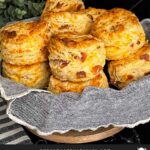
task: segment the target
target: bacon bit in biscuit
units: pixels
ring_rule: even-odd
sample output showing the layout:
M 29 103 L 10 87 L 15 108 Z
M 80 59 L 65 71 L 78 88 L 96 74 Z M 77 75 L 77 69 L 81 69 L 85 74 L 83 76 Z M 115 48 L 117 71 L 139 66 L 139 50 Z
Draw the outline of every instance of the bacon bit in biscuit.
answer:
M 128 75 L 127 78 L 129 80 L 133 80 L 134 78 L 134 76 L 130 75 Z
M 73 59 L 80 60 L 82 62 L 84 62 L 86 60 L 87 56 L 87 54 L 83 52 L 81 52 L 81 57 L 77 56 L 72 56 L 75 58 Z
M 116 27 L 114 26 L 113 26 L 109 29 L 113 32 L 117 31 L 116 30 Z
M 17 35 L 16 31 L 10 31 L 4 30 L 3 33 L 4 31 L 4 35 L 5 33 L 8 38 L 13 38 Z
M 63 68 L 65 67 L 70 63 L 64 60 L 61 60 L 60 63 L 60 67 Z
M 81 52 L 81 61 L 84 62 L 86 60 L 87 56 L 87 54 L 83 52 Z
M 60 8 L 65 4 L 63 3 L 62 3 L 58 2 L 56 6 L 56 8 Z
M 125 27 L 124 29 L 124 25 L 120 24 L 115 27 L 117 27 L 117 31 L 121 31 L 119 32 L 124 31 Z
M 99 80 L 97 80 L 103 77 L 99 74 L 99 75 L 94 78 L 92 84 L 94 86 L 98 86 L 99 84 Z
M 77 78 L 85 78 L 86 77 L 86 73 L 83 71 L 79 72 L 77 72 L 76 76 L 77 74 Z
M 150 59 L 149 55 L 147 54 L 145 54 L 141 56 L 140 57 L 141 60 L 149 61 Z
M 47 56 L 49 55 L 48 48 L 49 47 L 45 46 L 40 50 Z
M 19 48 L 18 53 L 22 53 L 22 50 L 20 49 Z
M 88 16 L 92 21 L 93 23 L 94 19 L 92 15 L 88 14 Z
M 63 25 L 59 28 L 60 30 L 67 29 L 71 26 L 67 25 Z
M 150 75 L 150 71 L 144 74 L 145 75 Z
M 137 41 L 138 46 L 140 43 L 140 41 Z
M 92 68 L 92 73 L 95 74 L 99 73 L 103 68 L 102 66 L 98 65 Z
M 129 46 L 133 48 L 134 47 L 134 43 L 133 43 Z
M 77 11 L 80 10 L 81 10 L 82 6 L 82 4 L 81 4 L 77 6 Z
M 96 76 L 95 79 L 99 79 L 102 78 L 102 75 L 100 74 Z

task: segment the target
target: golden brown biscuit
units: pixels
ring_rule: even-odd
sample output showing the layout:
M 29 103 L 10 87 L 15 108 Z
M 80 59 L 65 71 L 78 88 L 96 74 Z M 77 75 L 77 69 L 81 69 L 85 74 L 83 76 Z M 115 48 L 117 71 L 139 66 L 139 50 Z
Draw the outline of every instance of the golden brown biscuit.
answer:
M 92 16 L 93 21 L 94 21 L 99 17 L 105 14 L 107 11 L 106 9 L 99 9 L 90 7 L 87 9 L 83 9 L 79 12 L 83 12 L 88 14 Z
M 48 85 L 50 74 L 50 70 L 48 62 L 33 64 L 35 65 L 18 66 L 12 65 L 5 62 L 3 62 L 2 65 L 2 71 L 4 76 L 19 83 L 21 83 L 29 87 L 36 88 L 46 88 Z
M 137 17 L 131 12 L 127 10 L 119 8 L 114 8 L 107 12 L 108 13 L 99 17 L 98 17 L 93 26 L 92 29 L 91 33 L 95 36 L 102 40 L 104 42 L 106 50 L 106 55 L 108 60 L 117 60 L 122 59 L 134 53 L 140 48 L 144 45 L 145 41 L 145 34 L 143 29 Z
M 31 21 L 29 22 L 19 22 L 12 24 L 4 26 L 0 31 L 0 44 L 2 59 L 3 59 L 8 63 L 16 65 L 28 65 L 40 62 L 46 61 L 48 60 L 47 55 L 46 42 L 47 38 L 44 36 L 46 36 L 45 32 L 47 29 L 47 22 Z
M 45 7 L 42 14 L 43 15 L 48 12 L 57 12 L 72 11 L 78 11 L 85 8 L 84 3 L 83 4 L 82 0 L 47 0 L 45 6 Z
M 150 74 L 150 44 L 142 47 L 139 51 L 132 55 L 127 58 L 126 58 L 122 60 L 114 61 L 110 62 L 108 66 L 108 70 L 110 75 L 111 81 L 111 83 L 120 89 L 124 87 L 130 83 L 131 82 L 135 80 L 137 80 L 145 75 L 146 75 Z
M 101 70 L 102 70 L 105 63 L 106 54 L 105 53 L 104 44 L 100 41 L 94 37 L 90 35 L 78 35 L 66 33 L 67 34 L 59 34 L 52 37 L 50 41 L 49 49 L 50 55 L 49 54 L 50 65 L 53 75 L 57 78 L 63 81 L 68 81 L 77 82 L 86 81 L 91 79 L 98 75 Z
M 55 77 L 51 76 L 49 85 L 48 90 L 55 93 L 70 92 L 82 92 L 86 87 L 90 86 L 94 86 L 100 88 L 107 88 L 109 87 L 107 78 L 103 71 L 101 71 L 101 72 L 98 76 L 97 75 L 94 79 L 83 82 L 75 83 L 77 82 L 70 82 L 66 81 L 64 82 L 57 79 Z
M 47 12 L 41 19 L 42 20 L 47 21 L 49 28 L 48 34 L 50 35 L 59 33 L 70 32 L 75 32 L 81 34 L 86 34 L 90 32 L 92 23 L 92 19 L 91 16 L 85 13 L 81 12 L 56 12 L 58 13 L 50 12 L 51 13 Z

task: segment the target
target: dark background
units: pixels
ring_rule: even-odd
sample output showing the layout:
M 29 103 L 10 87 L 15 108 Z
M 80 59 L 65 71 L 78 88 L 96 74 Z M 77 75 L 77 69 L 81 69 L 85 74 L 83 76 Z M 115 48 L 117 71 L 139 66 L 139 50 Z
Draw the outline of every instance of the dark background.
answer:
M 103 8 L 110 9 L 114 7 L 120 7 L 125 8 L 129 10 L 131 10 L 138 16 L 139 20 L 141 20 L 145 18 L 150 18 L 150 0 L 84 0 L 86 7 L 90 7 Z M 95 144 L 104 143 L 108 143 L 106 144 L 113 143 L 121 144 L 124 143 L 137 143 L 146 144 L 150 144 L 150 123 L 146 123 L 148 124 L 138 126 L 133 129 L 129 129 L 127 128 L 118 134 L 114 136 L 109 138 L 102 141 L 95 142 Z M 45 141 L 31 134 L 27 131 L 32 140 L 35 144 L 53 144 L 53 142 L 51 142 Z
M 119 7 L 124 8 L 130 10 L 131 10 L 137 15 L 140 20 L 144 18 L 146 18 L 150 17 L 150 1 L 148 0 L 84 0 L 86 7 L 92 7 L 101 8 L 110 9 L 115 7 Z

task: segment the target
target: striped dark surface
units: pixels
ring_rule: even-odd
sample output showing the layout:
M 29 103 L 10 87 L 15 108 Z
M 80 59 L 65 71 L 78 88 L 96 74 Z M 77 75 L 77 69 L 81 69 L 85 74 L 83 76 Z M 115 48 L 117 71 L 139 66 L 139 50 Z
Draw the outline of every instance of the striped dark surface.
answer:
M 14 122 L 10 120 L 6 114 L 7 103 L 1 98 L 0 99 L 0 144 L 11 144 L 9 145 L 14 144 L 32 144 L 31 140 L 30 139 L 24 130 L 23 127 L 22 127 Z

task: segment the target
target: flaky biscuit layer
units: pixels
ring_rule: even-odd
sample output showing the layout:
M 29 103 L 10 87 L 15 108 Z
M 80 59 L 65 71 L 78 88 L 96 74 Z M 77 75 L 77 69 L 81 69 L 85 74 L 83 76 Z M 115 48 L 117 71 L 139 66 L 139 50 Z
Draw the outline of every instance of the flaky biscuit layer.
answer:
M 33 64 L 35 65 L 18 66 L 9 64 L 5 62 L 2 63 L 2 68 L 3 76 L 11 79 L 17 82 L 25 85 L 32 88 L 46 88 L 48 85 L 50 73 L 50 70 L 48 62 Z
M 55 93 L 70 92 L 82 92 L 86 87 L 90 86 L 94 86 L 100 88 L 107 88 L 109 87 L 108 83 L 107 78 L 103 71 L 101 71 L 99 75 L 97 75 L 94 79 L 83 82 L 80 82 L 78 83 L 65 81 L 65 82 L 59 80 L 52 76 L 51 76 L 49 85 L 48 90 Z

